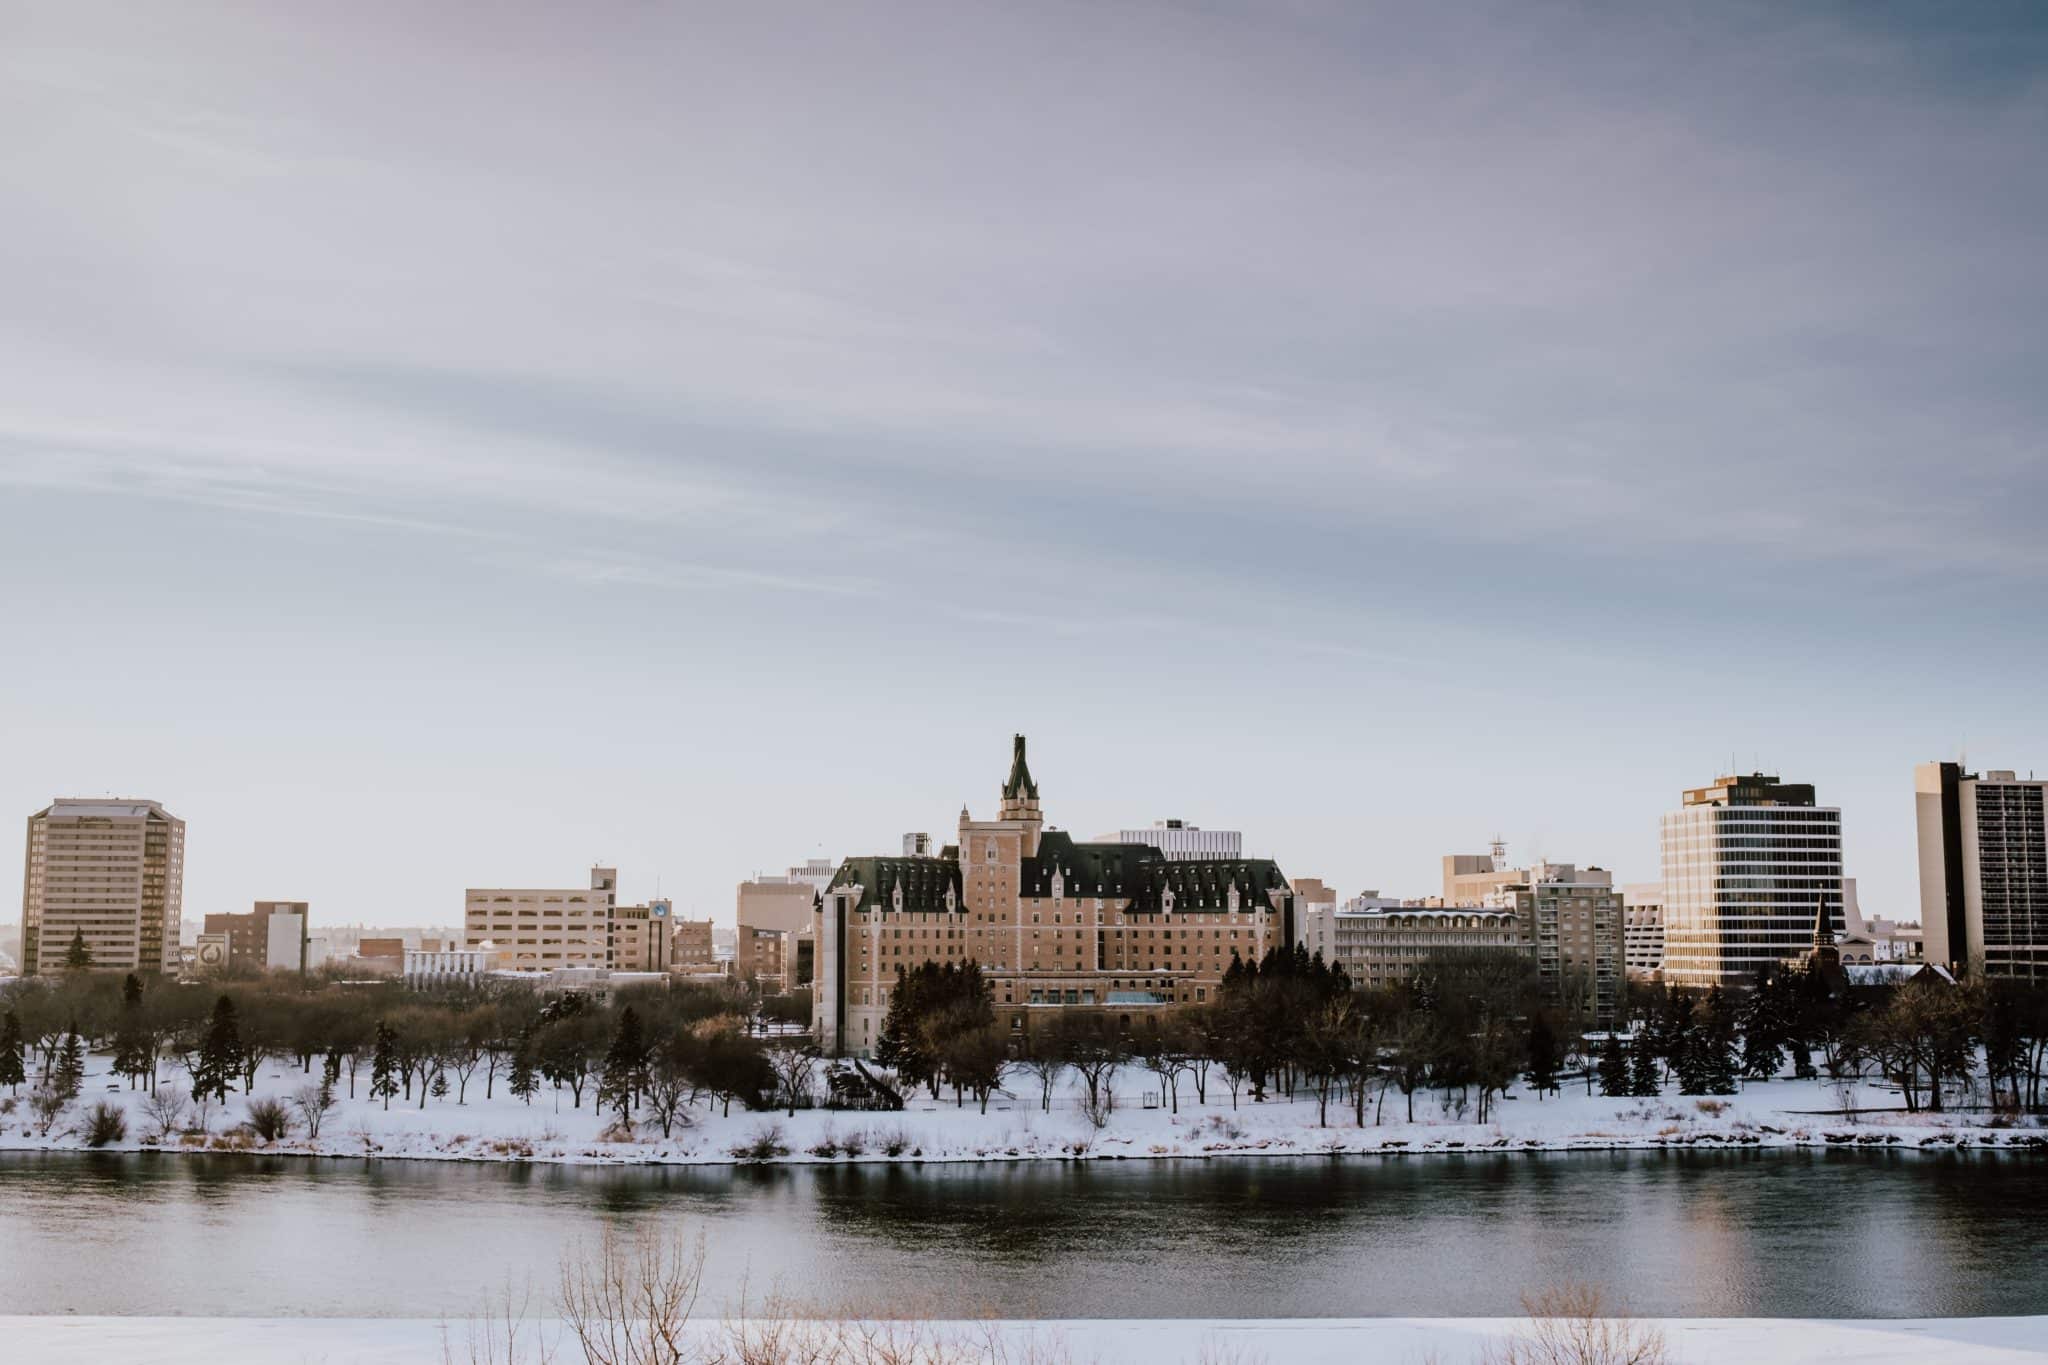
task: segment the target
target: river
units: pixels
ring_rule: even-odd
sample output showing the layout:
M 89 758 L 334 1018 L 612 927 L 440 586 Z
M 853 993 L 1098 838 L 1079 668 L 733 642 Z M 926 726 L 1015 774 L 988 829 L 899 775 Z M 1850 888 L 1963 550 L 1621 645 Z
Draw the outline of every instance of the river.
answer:
M 1511 1315 L 1523 1290 L 1572 1278 L 1600 1283 L 1634 1312 L 1666 1316 L 1883 1317 L 2048 1314 L 2048 1158 L 2003 1154 L 1776 1151 L 1051 1162 L 969 1165 L 689 1168 L 528 1166 L 270 1157 L 52 1153 L 0 1155 L 0 1313 L 462 1317 L 507 1283 L 531 1283 L 544 1299 L 566 1247 L 591 1242 L 606 1224 L 701 1229 L 710 1246 L 707 1303 L 777 1287 L 821 1304 L 896 1304 L 932 1314 L 1084 1317 L 1288 1317 Z

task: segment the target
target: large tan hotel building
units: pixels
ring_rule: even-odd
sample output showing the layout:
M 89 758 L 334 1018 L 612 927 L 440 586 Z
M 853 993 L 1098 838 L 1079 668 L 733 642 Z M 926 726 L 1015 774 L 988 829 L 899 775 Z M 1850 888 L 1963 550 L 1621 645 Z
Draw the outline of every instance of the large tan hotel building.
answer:
M 845 860 L 820 898 L 815 928 L 817 1037 L 828 1053 L 868 1054 L 879 1035 L 896 972 L 926 961 L 980 963 L 991 987 L 999 1027 L 1023 1036 L 1034 1014 L 1075 1007 L 1123 1017 L 1168 1005 L 1201 1003 L 1212 997 L 1234 953 L 1255 960 L 1270 947 L 1293 943 L 1293 892 L 1273 861 L 1262 859 L 1174 859 L 1143 843 L 1078 842 L 1064 832 L 1046 829 L 1020 735 L 995 820 L 976 820 L 963 808 L 956 843 L 933 856 L 867 857 Z

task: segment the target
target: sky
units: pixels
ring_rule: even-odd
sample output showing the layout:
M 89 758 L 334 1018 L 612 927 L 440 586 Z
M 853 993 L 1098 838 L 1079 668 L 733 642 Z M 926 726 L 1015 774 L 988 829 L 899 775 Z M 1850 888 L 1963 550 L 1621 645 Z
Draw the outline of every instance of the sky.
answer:
M 595 861 L 619 866 L 622 894 L 729 921 L 736 881 L 808 858 L 895 851 L 902 835 L 992 813 L 1014 732 L 1027 732 L 1048 821 L 1082 836 L 1170 817 L 1245 832 L 1248 849 L 1350 892 L 1433 893 L 1442 854 L 1486 847 L 1656 877 L 1658 815 L 1731 766 L 1809 782 L 1844 813 L 1846 857 L 1866 912 L 1917 915 L 1911 766 L 1935 758 L 2048 771 L 2048 23 L 2034 6 L 1040 3 L 127 5 L 0 0 L 0 810 L 21 820 L 59 794 L 151 796 L 188 821 L 187 915 L 306 898 L 317 922 L 457 923 L 466 885 L 574 886 Z M 18 884 L 20 843 L 0 839 L 0 884 Z

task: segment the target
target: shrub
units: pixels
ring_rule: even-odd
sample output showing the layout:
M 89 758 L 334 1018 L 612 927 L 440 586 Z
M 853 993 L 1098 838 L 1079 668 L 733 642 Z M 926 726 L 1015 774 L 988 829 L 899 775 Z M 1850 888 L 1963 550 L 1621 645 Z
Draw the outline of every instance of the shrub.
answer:
M 855 1131 L 848 1134 L 841 1142 L 841 1149 L 848 1158 L 857 1158 L 865 1153 L 867 1141 L 866 1137 L 861 1131 Z
M 884 1155 L 892 1158 L 900 1156 L 910 1147 L 910 1138 L 905 1130 L 898 1128 L 881 1135 L 880 1146 Z
M 621 1119 L 615 1119 L 598 1133 L 598 1141 L 604 1143 L 629 1143 L 634 1141 L 636 1134 L 631 1122 Z
M 1713 1117 L 1717 1117 L 1724 1113 L 1730 1108 L 1730 1104 L 1724 1100 L 1710 1099 L 1698 1099 L 1696 1103 L 1696 1108 L 1700 1113 Z
M 30 1106 L 35 1118 L 35 1124 L 38 1135 L 48 1137 L 69 1103 L 69 1097 L 60 1089 L 48 1086 L 37 1087 L 29 1098 Z
M 1660 1330 L 1612 1313 L 1597 1286 L 1572 1284 L 1522 1297 L 1529 1322 L 1506 1340 L 1490 1345 L 1482 1358 L 1486 1365 L 1666 1365 L 1670 1358 Z
M 750 1139 L 729 1149 L 729 1154 L 736 1159 L 744 1161 L 764 1161 L 788 1155 L 790 1150 L 786 1143 L 783 1129 L 780 1124 L 768 1124 L 757 1128 Z
M 81 1125 L 81 1135 L 87 1147 L 100 1148 L 125 1140 L 127 1135 L 127 1125 L 125 1111 L 121 1106 L 102 1099 L 87 1110 Z
M 248 1105 L 244 1126 L 250 1135 L 264 1142 L 276 1141 L 289 1136 L 295 1124 L 290 1110 L 284 1103 L 273 1098 L 264 1097 L 251 1100 Z
M 830 1159 L 837 1156 L 840 1150 L 839 1144 L 828 1134 L 807 1148 L 810 1155 L 822 1159 Z

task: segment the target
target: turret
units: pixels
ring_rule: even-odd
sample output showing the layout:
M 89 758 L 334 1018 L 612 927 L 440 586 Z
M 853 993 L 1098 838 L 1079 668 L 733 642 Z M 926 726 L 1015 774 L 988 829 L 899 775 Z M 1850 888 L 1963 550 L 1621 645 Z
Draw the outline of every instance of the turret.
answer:
M 1031 856 L 1035 853 L 1042 822 L 1038 788 L 1029 771 L 1026 755 L 1026 739 L 1021 733 L 1013 737 L 1013 758 L 1010 773 L 1003 786 L 999 820 L 1019 822 L 1027 826 L 1024 842 L 1023 856 Z

